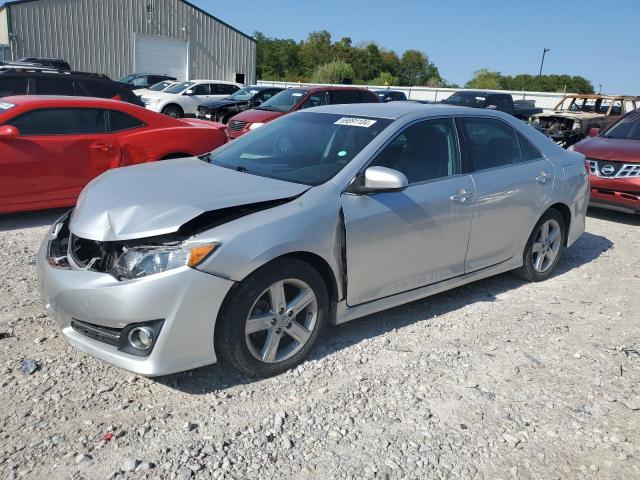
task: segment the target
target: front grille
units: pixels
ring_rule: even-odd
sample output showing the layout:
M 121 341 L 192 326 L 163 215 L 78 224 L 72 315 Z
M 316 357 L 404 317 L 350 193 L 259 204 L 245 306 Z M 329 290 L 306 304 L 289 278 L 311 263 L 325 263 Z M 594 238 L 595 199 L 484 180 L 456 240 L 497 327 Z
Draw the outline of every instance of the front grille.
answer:
M 590 173 L 596 176 L 604 178 L 636 178 L 640 177 L 640 164 L 629 164 L 613 161 L 607 161 L 592 159 L 587 159 Z
M 71 325 L 72 329 L 84 335 L 104 343 L 106 343 L 114 346 L 118 346 L 120 342 L 120 338 L 122 330 L 120 329 L 101 326 L 73 319 L 72 318 Z
M 240 131 L 246 126 L 247 122 L 238 120 L 233 120 L 228 123 L 228 126 L 229 130 L 236 131 Z

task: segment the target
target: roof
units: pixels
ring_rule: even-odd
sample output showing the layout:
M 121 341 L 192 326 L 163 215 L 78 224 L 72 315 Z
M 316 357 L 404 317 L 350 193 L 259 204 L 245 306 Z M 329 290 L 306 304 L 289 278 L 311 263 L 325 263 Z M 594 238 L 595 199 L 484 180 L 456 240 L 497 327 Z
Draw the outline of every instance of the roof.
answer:
M 79 96 L 49 95 L 17 95 L 15 96 L 3 97 L 1 102 L 12 103 L 18 105 L 26 105 L 34 103 L 55 104 L 73 104 L 80 103 L 84 105 L 118 106 L 118 107 L 133 105 L 117 100 L 103 98 Z
M 410 114 L 423 113 L 427 112 L 430 116 L 447 115 L 470 115 L 477 116 L 479 110 L 483 115 L 496 116 L 506 115 L 501 112 L 497 112 L 492 110 L 478 109 L 440 104 L 424 104 L 407 101 L 396 101 L 398 102 L 380 103 L 363 103 L 330 105 L 317 107 L 303 110 L 305 112 L 311 111 L 321 113 L 329 113 L 336 114 L 383 118 L 394 120 Z
M 566 98 L 577 98 L 596 99 L 619 100 L 633 100 L 640 101 L 640 96 L 620 95 L 591 94 L 568 94 L 563 97 Z
M 174 0 L 184 4 L 208 17 L 225 26 L 237 33 L 243 36 L 256 44 L 256 40 L 251 36 L 241 31 L 218 18 L 214 16 L 208 12 L 186 0 Z M 44 0 L 11 0 L 9 1 L 5 1 L 4 4 L 0 5 L 0 10 L 15 5 L 39 1 L 46 1 Z
M 367 89 L 362 87 L 343 85 L 345 86 L 323 85 L 302 85 L 298 86 L 292 85 L 285 88 L 290 89 L 301 90 L 309 92 L 322 91 L 328 90 L 332 91 L 339 90 L 345 90 L 354 91 L 352 90 L 361 91 L 371 91 Z

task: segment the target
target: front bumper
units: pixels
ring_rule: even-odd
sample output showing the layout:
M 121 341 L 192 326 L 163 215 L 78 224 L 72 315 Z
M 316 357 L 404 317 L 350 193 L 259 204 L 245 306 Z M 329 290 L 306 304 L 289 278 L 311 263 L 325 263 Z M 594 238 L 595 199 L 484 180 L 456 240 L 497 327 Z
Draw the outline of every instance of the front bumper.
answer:
M 214 328 L 219 309 L 233 282 L 189 267 L 184 267 L 136 280 L 120 281 L 108 274 L 91 271 L 73 269 L 69 270 L 52 268 L 47 261 L 46 254 L 48 238 L 45 238 L 37 259 L 40 294 L 47 313 L 55 319 L 63 335 L 68 342 L 82 351 L 124 369 L 146 376 L 165 375 L 216 363 L 214 347 Z M 151 352 L 146 358 L 119 351 L 117 347 L 82 334 L 71 327 L 71 319 L 111 328 L 122 328 L 129 324 L 160 319 L 165 320 Z
M 591 185 L 591 205 L 632 212 L 640 212 L 640 177 L 632 178 L 611 179 L 590 175 Z

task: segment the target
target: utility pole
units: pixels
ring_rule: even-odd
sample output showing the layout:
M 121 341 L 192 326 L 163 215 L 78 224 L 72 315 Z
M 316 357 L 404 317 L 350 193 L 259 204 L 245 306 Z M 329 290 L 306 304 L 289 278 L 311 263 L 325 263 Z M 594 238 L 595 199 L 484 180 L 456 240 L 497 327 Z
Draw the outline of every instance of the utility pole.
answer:
M 548 48 L 544 48 L 543 51 L 540 68 L 539 72 L 538 83 L 538 88 L 540 88 L 540 84 L 543 67 L 544 62 L 546 54 L 546 53 L 550 51 L 550 49 Z

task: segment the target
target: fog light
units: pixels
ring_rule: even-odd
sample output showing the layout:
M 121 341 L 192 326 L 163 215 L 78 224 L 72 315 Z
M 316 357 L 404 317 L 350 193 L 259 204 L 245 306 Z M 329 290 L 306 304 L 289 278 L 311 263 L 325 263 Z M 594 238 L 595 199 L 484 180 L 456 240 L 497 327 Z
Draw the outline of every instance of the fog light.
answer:
M 128 340 L 130 345 L 134 348 L 138 350 L 143 351 L 150 349 L 153 344 L 154 340 L 154 335 L 153 331 L 149 328 L 145 327 L 135 327 L 130 330 L 128 336 Z

